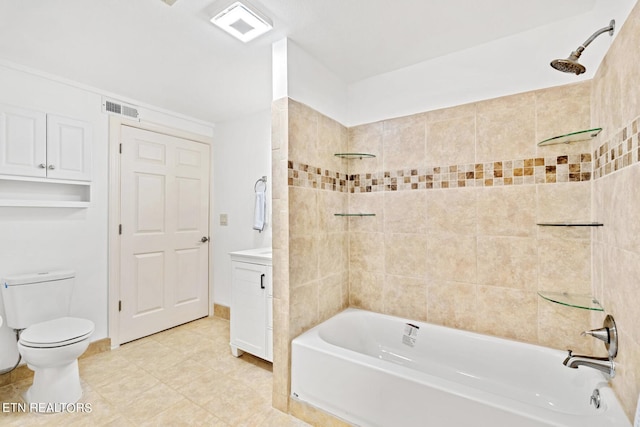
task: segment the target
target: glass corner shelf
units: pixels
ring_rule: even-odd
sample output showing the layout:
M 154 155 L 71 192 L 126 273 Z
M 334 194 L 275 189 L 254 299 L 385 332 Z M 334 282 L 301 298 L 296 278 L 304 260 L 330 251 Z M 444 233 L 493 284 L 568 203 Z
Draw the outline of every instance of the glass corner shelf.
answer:
M 377 215 L 374 213 L 335 213 L 334 216 L 341 217 L 371 217 Z
M 542 146 L 558 144 L 566 144 L 574 142 L 584 141 L 589 140 L 596 137 L 602 130 L 602 128 L 594 128 L 570 133 L 550 138 L 542 141 L 538 143 L 538 146 Z
M 596 299 L 589 295 L 573 294 L 562 292 L 539 291 L 538 295 L 544 299 L 558 304 L 581 309 L 596 311 L 604 311 L 604 309 Z
M 334 156 L 347 159 L 358 159 L 369 158 L 373 158 L 377 157 L 373 154 L 363 153 L 335 153 Z
M 593 222 L 545 222 L 543 223 L 537 223 L 537 225 L 542 226 L 568 227 L 596 227 L 603 226 L 603 223 Z

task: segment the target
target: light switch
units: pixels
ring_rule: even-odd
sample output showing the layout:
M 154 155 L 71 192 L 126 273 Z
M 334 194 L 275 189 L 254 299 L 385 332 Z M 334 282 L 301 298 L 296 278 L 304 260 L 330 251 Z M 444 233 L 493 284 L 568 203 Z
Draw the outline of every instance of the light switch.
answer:
M 228 215 L 226 214 L 220 214 L 220 225 L 223 226 L 227 226 L 228 224 Z

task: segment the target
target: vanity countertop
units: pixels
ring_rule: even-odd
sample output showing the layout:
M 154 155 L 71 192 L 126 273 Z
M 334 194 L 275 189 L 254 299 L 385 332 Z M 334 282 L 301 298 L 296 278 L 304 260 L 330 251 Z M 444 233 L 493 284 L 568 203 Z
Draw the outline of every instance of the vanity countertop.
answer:
M 258 248 L 246 250 L 230 252 L 231 258 L 235 260 L 242 260 L 252 262 L 266 262 L 271 263 L 272 259 L 272 250 L 271 246 L 266 248 Z

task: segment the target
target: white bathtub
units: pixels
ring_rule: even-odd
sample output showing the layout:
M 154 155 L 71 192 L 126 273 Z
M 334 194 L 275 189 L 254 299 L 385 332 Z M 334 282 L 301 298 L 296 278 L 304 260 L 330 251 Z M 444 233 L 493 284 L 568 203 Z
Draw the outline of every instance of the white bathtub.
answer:
M 566 352 L 354 309 L 348 309 L 294 339 L 292 345 L 292 397 L 328 412 L 355 425 L 390 427 L 440 427 L 487 426 L 498 427 L 569 426 L 573 427 L 632 426 L 602 373 L 588 368 L 569 369 L 562 364 Z M 412 347 L 410 338 L 403 339 L 408 323 L 418 326 L 416 339 Z M 594 389 L 599 389 L 602 404 L 598 410 L 589 403 Z

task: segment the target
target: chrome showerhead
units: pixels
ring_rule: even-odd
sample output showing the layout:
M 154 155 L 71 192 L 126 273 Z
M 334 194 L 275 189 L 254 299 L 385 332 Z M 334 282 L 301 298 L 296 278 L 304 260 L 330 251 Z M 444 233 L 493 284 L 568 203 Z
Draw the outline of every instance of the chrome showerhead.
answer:
M 597 31 L 575 50 L 570 55 L 567 59 L 554 59 L 550 64 L 553 68 L 566 73 L 574 73 L 577 75 L 584 73 L 586 71 L 586 67 L 579 63 L 578 60 L 585 48 L 597 37 L 601 34 L 608 32 L 611 37 L 614 33 L 615 25 L 615 20 L 611 20 L 610 25 Z
M 582 50 L 584 50 L 581 45 L 576 51 L 572 52 L 570 56 L 566 59 L 557 59 L 553 60 L 550 64 L 553 68 L 562 72 L 570 73 L 574 73 L 577 75 L 584 73 L 586 71 L 586 67 L 579 63 L 578 60 L 581 54 Z

